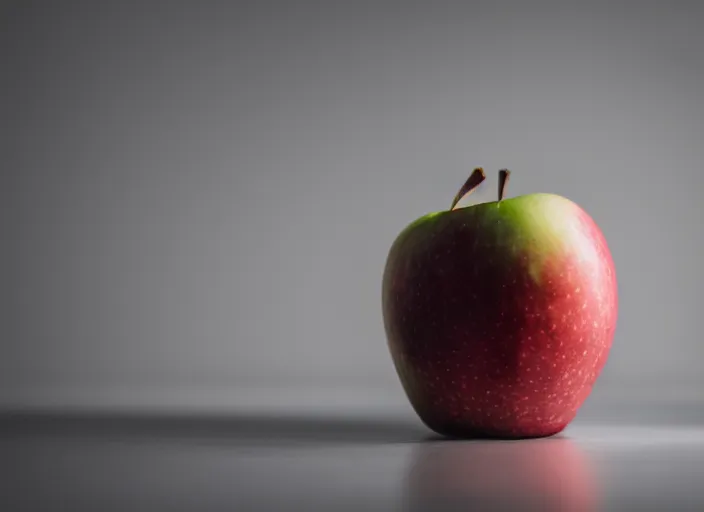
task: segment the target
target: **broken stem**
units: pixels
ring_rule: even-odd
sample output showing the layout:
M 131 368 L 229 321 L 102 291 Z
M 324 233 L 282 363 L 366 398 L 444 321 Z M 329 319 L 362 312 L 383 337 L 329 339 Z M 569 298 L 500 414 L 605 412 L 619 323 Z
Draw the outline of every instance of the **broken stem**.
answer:
M 486 177 L 483 169 L 480 167 L 474 169 L 472 173 L 457 193 L 454 198 L 451 205 L 450 210 L 454 210 L 459 201 L 472 192 L 484 181 Z
M 509 179 L 511 172 L 507 169 L 503 169 L 499 171 L 498 199 L 499 203 L 504 197 L 505 192 Z

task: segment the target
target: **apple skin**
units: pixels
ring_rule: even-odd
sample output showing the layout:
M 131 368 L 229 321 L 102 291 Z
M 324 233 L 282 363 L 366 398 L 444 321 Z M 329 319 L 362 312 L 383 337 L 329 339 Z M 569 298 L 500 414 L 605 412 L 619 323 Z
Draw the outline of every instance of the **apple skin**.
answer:
M 383 276 L 382 297 L 384 324 L 392 360 L 411 405 L 428 429 L 449 437 L 479 437 L 522 438 L 551 436 L 563 430 L 574 418 L 607 361 L 616 327 L 618 303 L 615 267 L 602 232 L 588 214 L 575 203 L 559 195 L 538 193 L 425 215 L 405 228 L 391 246 Z

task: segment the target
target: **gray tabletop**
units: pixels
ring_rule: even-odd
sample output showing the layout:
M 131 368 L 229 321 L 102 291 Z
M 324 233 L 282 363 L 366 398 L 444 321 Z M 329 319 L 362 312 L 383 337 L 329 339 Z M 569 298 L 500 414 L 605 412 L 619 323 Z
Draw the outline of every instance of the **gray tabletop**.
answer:
M 257 510 L 704 510 L 704 429 L 694 424 L 604 424 L 577 422 L 558 437 L 526 441 L 449 441 L 434 436 L 412 419 L 384 417 L 276 416 L 139 415 L 23 414 L 0 418 L 0 461 L 3 477 L 0 493 L 1 510 L 141 511 L 168 510 L 246 511 Z

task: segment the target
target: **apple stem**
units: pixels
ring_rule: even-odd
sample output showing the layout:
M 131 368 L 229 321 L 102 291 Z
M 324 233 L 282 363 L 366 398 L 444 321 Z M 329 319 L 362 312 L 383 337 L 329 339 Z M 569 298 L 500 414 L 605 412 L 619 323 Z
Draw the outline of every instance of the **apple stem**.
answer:
M 459 201 L 472 192 L 484 181 L 486 177 L 483 169 L 480 167 L 474 169 L 472 173 L 459 190 L 453 199 L 450 210 L 454 210 Z
M 499 171 L 498 199 L 499 203 L 502 199 L 503 200 L 505 192 L 510 176 L 511 172 L 507 169 L 503 169 Z

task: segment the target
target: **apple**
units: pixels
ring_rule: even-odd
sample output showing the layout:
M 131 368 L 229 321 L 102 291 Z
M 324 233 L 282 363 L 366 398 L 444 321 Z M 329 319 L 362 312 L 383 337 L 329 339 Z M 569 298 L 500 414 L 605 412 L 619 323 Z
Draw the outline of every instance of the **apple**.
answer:
M 392 360 L 408 399 L 423 423 L 434 432 L 451 437 L 488 437 L 511 438 L 546 437 L 560 432 L 571 422 L 590 393 L 607 360 L 615 332 L 618 308 L 616 275 L 613 260 L 601 230 L 582 208 L 565 197 L 548 193 L 538 193 L 503 199 L 510 172 L 500 171 L 498 200 L 459 208 L 456 203 L 486 179 L 482 168 L 477 168 L 456 195 L 449 210 L 427 214 L 408 225 L 392 244 L 383 274 L 382 299 L 384 325 Z

